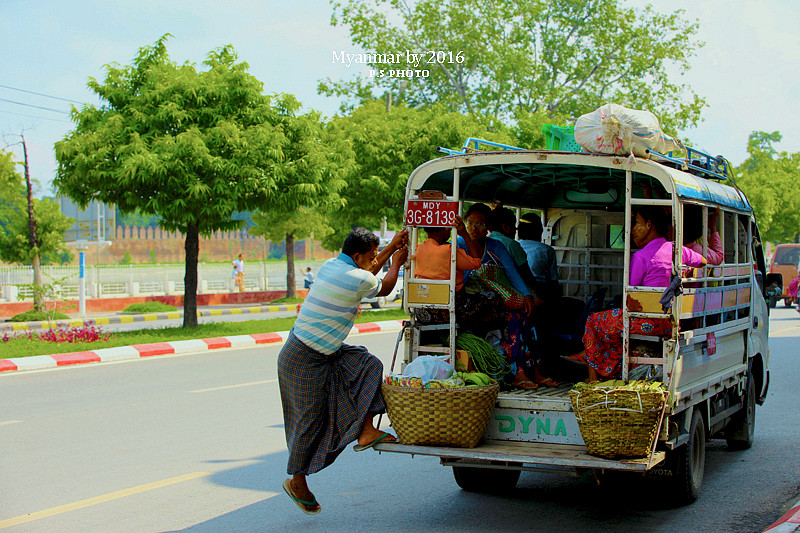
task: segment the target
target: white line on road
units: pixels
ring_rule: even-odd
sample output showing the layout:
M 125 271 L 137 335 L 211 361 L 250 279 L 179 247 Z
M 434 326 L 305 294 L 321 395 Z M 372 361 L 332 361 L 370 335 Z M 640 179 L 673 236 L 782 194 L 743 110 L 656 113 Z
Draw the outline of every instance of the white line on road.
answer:
M 22 421 L 18 420 L 10 420 L 6 421 L 0 422 L 0 426 L 13 424 L 18 423 L 22 423 Z
M 277 382 L 277 379 L 272 379 L 270 380 L 258 381 L 245 383 L 234 385 L 224 386 L 212 388 L 201 389 L 189 391 L 191 393 L 200 393 L 214 391 L 230 389 L 251 386 Z

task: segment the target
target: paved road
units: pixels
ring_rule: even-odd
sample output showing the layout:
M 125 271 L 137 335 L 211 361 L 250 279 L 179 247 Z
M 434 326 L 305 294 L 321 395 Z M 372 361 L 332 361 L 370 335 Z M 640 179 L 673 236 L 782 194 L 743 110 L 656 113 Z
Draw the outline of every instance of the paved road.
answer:
M 502 497 L 461 492 L 449 471 L 430 458 L 346 450 L 333 466 L 309 478 L 324 510 L 316 517 L 303 516 L 279 487 L 285 476 L 286 453 L 276 378 L 277 347 L 214 351 L 192 356 L 151 358 L 120 364 L 87 365 L 40 372 L 25 372 L 0 377 L 0 529 L 14 519 L 29 520 L 8 531 L 52 532 L 161 531 L 374 531 L 704 531 L 759 532 L 781 515 L 781 505 L 799 491 L 800 458 L 797 454 L 800 412 L 795 408 L 800 371 L 796 362 L 800 320 L 794 310 L 776 309 L 772 316 L 772 385 L 767 403 L 757 410 L 756 444 L 746 452 L 728 452 L 719 440 L 709 445 L 704 489 L 697 503 L 681 509 L 661 509 L 648 502 L 648 494 L 615 492 L 599 489 L 591 476 L 570 477 L 524 472 L 516 490 Z M 351 342 L 367 345 L 389 365 L 396 334 L 360 335 Z

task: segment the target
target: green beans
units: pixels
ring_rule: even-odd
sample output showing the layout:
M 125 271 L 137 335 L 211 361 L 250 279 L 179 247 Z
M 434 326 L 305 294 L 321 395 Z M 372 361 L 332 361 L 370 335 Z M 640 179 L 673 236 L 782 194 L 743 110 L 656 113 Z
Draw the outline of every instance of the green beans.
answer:
M 465 350 L 470 353 L 470 357 L 476 369 L 485 374 L 495 379 L 501 379 L 510 372 L 510 367 L 503 354 L 485 340 L 472 334 L 463 333 L 456 336 L 456 348 Z

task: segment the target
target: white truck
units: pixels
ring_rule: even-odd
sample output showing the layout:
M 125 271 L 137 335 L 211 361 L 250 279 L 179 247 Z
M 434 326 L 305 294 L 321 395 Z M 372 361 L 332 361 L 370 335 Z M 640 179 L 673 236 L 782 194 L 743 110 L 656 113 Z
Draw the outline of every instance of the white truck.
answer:
M 447 156 L 421 164 L 409 177 L 405 199 L 406 223 L 411 232 L 412 255 L 418 239 L 418 229 L 463 212 L 466 202 L 500 203 L 521 212 L 540 212 L 545 230 L 545 241 L 556 249 L 563 300 L 589 312 L 615 297 L 622 305 L 624 326 L 623 379 L 633 364 L 650 364 L 671 392 L 661 429 L 649 457 L 626 459 L 607 459 L 588 455 L 568 396 L 569 382 L 558 387 L 500 392 L 482 442 L 472 449 L 383 443 L 374 446 L 378 451 L 440 457 L 441 464 L 452 467 L 458 486 L 471 491 L 514 487 L 522 471 L 622 471 L 660 477 L 674 499 L 683 504 L 694 501 L 702 485 L 707 439 L 725 438 L 730 449 L 746 449 L 753 443 L 756 405 L 764 402 L 769 384 L 768 309 L 763 290 L 769 285 L 758 230 L 751 206 L 742 192 L 727 183 L 727 161 L 694 152 L 698 164 L 659 155 L 651 159 L 543 150 L 529 151 L 491 144 L 488 151 L 451 150 Z M 695 204 L 706 214 L 720 208 L 719 229 L 724 249 L 724 263 L 691 271 L 680 263 L 679 246 L 673 261 L 673 273 L 684 272 L 685 286 L 667 315 L 658 303 L 663 288 L 628 286 L 632 205 L 660 205 L 671 210 L 675 242 L 682 242 L 684 205 Z M 454 282 L 416 278 L 413 261 L 405 273 L 403 305 L 411 317 L 403 338 L 405 365 L 421 354 L 455 353 Z M 636 317 L 672 317 L 673 335 L 661 338 L 630 335 L 629 320 Z M 562 353 L 571 355 L 580 344 L 586 313 L 578 313 L 560 336 Z M 426 326 L 415 321 L 415 308 L 426 307 L 450 308 L 451 324 Z M 429 328 L 450 329 L 450 346 L 426 345 Z M 636 346 L 648 346 L 651 356 L 641 356 Z M 481 142 L 471 138 L 464 147 Z

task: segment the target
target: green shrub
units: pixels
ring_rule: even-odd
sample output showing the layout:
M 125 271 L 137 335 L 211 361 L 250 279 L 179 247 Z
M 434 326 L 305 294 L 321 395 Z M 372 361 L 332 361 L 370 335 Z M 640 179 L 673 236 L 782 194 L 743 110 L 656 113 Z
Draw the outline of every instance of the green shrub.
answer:
M 13 322 L 23 322 L 44 321 L 64 319 L 70 319 L 68 315 L 55 311 L 49 313 L 42 311 L 37 311 L 32 310 L 13 316 L 10 320 Z
M 178 309 L 171 305 L 158 301 L 150 301 L 148 302 L 135 303 L 126 307 L 122 312 L 129 313 L 141 313 L 164 312 L 176 311 Z
M 305 300 L 304 299 L 299 297 L 291 298 L 290 298 L 285 297 L 270 301 L 269 304 L 284 304 L 301 303 Z

